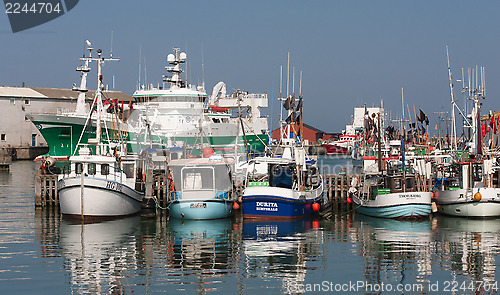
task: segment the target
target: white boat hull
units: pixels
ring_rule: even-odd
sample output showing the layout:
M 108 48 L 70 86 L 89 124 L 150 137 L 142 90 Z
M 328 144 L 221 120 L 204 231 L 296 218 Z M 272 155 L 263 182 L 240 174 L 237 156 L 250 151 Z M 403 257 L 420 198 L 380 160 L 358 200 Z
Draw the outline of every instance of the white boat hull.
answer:
M 447 191 L 438 191 L 435 198 L 438 209 L 438 212 L 449 215 L 456 216 L 483 218 L 500 217 L 500 188 L 475 188 L 471 190 L 462 189 Z M 481 201 L 475 201 L 473 195 L 478 192 L 481 194 Z
M 373 199 L 363 199 L 353 195 L 353 201 L 358 212 L 366 215 L 385 218 L 415 218 L 428 216 L 431 212 L 431 192 L 403 192 L 399 193 L 379 194 Z
M 58 181 L 58 192 L 61 214 L 79 218 L 83 217 L 88 218 L 105 218 L 126 216 L 140 212 L 143 194 L 138 192 L 123 184 L 115 181 L 104 179 L 88 177 L 84 177 L 82 186 L 82 178 L 78 177 L 71 177 L 62 179 Z

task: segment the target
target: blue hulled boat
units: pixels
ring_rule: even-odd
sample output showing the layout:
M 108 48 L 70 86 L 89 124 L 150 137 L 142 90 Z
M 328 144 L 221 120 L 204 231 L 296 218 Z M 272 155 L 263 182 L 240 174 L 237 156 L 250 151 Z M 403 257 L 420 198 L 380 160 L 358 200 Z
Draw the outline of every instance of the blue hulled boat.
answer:
M 233 203 L 235 200 L 235 195 L 233 191 L 232 174 L 233 170 L 233 161 L 229 159 L 225 159 L 220 156 L 213 156 L 209 158 L 181 159 L 172 160 L 168 165 L 169 173 L 170 197 L 169 210 L 170 216 L 175 218 L 200 220 L 207 219 L 215 219 L 228 217 L 233 214 Z
M 320 201 L 323 196 L 323 185 L 321 176 L 314 160 L 310 159 L 306 159 L 304 148 L 296 146 L 285 147 L 285 151 L 282 158 L 273 157 L 258 157 L 251 160 L 248 165 L 246 177 L 246 187 L 242 199 L 242 211 L 245 218 L 290 218 L 288 219 L 298 218 L 310 215 L 319 210 Z

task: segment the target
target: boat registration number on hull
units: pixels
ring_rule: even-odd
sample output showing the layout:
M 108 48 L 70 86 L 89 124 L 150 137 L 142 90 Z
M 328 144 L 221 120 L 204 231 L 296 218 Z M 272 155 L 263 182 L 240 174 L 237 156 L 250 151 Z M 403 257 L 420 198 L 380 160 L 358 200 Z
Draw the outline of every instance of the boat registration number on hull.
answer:
M 114 182 L 108 181 L 106 185 L 106 189 L 113 190 L 120 192 L 122 192 L 122 185 L 118 183 Z
M 206 208 L 206 203 L 191 203 L 190 206 L 190 208 Z

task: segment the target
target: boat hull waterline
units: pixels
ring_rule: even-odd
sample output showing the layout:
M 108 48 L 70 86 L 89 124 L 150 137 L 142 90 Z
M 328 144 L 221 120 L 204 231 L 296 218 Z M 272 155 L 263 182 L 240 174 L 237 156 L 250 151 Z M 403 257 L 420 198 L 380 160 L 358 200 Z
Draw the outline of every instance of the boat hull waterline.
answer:
M 141 209 L 143 194 L 132 189 L 126 185 L 115 181 L 89 177 L 83 177 L 83 187 L 81 177 L 74 177 L 72 178 L 65 178 L 58 181 L 58 191 L 61 213 L 66 216 L 81 218 L 82 216 L 88 218 L 102 218 L 121 217 L 138 213 Z M 83 215 L 82 212 L 82 189 L 83 191 Z
M 431 192 L 408 192 L 406 193 L 392 193 L 380 195 L 377 195 L 374 200 L 363 200 L 356 196 L 353 197 L 353 201 L 357 212 L 370 216 L 385 218 L 419 218 L 429 216 L 431 213 L 432 208 L 431 203 Z
M 233 201 L 228 201 L 216 200 L 210 199 L 212 200 L 183 200 L 175 201 L 169 205 L 169 213 L 171 217 L 182 219 L 203 220 L 217 219 L 224 218 L 232 216 L 233 212 Z
M 312 206 L 314 202 L 319 202 L 323 195 L 322 189 L 318 189 L 321 193 L 313 197 L 311 192 L 309 197 L 306 195 L 299 196 L 297 192 L 285 188 L 265 187 L 248 187 L 245 191 L 245 195 L 242 199 L 242 210 L 244 218 L 252 218 L 287 219 L 299 218 L 313 214 L 315 212 Z
M 461 189 L 448 191 L 440 191 L 436 192 L 436 204 L 438 208 L 438 212 L 449 215 L 456 216 L 482 218 L 491 218 L 500 216 L 500 189 L 496 188 L 481 188 L 472 190 Z M 473 195 L 478 192 L 481 194 L 481 200 L 479 201 L 474 200 Z

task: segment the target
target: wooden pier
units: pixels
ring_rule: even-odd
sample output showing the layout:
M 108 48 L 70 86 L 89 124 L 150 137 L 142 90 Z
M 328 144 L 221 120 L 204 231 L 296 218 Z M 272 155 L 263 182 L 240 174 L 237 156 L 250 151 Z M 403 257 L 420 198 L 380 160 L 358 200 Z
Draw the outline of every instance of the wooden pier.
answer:
M 9 148 L 2 147 L 1 149 L 0 147 L 0 171 L 9 171 L 12 160 L 12 150 Z
M 324 209 L 330 209 L 333 213 L 344 212 L 353 210 L 353 204 L 348 202 L 348 191 L 353 177 L 357 177 L 357 175 L 351 174 L 328 174 L 324 176 L 325 187 L 325 191 L 327 203 L 325 205 L 328 207 Z
M 334 214 L 354 211 L 354 204 L 348 200 L 349 194 L 349 189 L 354 178 L 360 178 L 359 174 L 347 174 L 342 172 L 339 174 L 326 174 L 323 176 L 324 182 L 324 194 L 325 196 L 321 205 L 321 216 L 329 218 Z M 167 209 L 170 202 L 169 179 L 165 174 L 158 174 L 154 175 L 152 171 L 147 171 L 145 179 L 139 179 L 136 188 L 145 192 L 145 198 L 154 201 L 154 205 L 161 210 Z M 35 207 L 58 206 L 59 202 L 57 191 L 57 183 L 58 175 L 42 175 L 39 169 L 35 175 Z M 416 187 L 418 191 L 432 191 L 432 178 L 427 178 L 423 176 L 416 177 Z M 241 187 L 236 188 L 241 190 Z
M 41 174 L 40 169 L 37 169 L 35 176 L 35 207 L 55 206 L 59 206 L 59 201 L 57 191 L 57 185 L 58 175 L 52 174 Z

